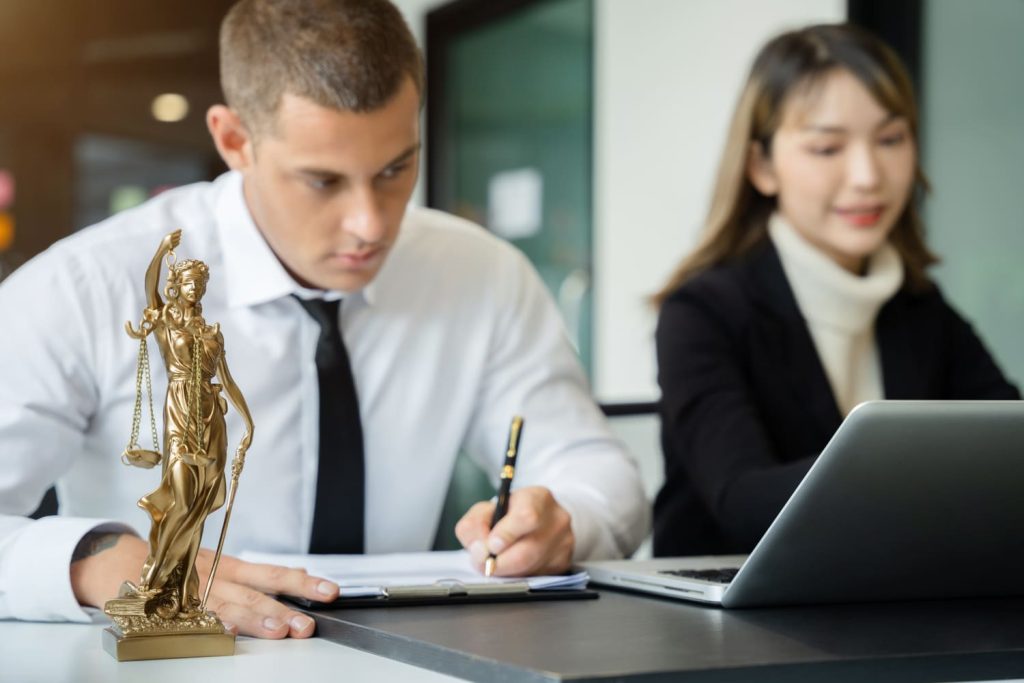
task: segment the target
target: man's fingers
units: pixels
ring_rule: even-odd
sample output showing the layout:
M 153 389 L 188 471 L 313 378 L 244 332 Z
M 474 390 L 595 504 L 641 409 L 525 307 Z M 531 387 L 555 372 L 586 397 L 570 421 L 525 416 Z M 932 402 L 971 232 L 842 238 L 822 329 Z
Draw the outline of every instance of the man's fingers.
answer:
M 490 531 L 490 522 L 493 516 L 494 502 L 478 502 L 472 506 L 458 522 L 455 527 L 456 536 L 464 548 L 471 548 L 475 542 L 484 540 Z
M 544 573 L 558 573 L 570 567 L 574 542 L 569 513 L 557 503 L 550 491 L 543 487 L 526 487 L 511 493 L 507 514 L 491 530 L 489 521 L 493 518 L 494 502 L 477 503 L 463 517 L 456 526 L 456 534 L 463 545 L 469 550 L 471 561 L 478 571 L 482 571 L 486 560 L 490 554 L 497 556 L 496 574 L 503 576 L 519 576 Z
M 543 547 L 535 540 L 524 538 L 513 544 L 506 550 L 496 557 L 494 572 L 494 576 L 524 576 L 538 573 Z
M 487 550 L 497 556 L 495 571 L 496 575 L 505 576 L 558 573 L 570 567 L 574 543 L 570 514 L 558 504 L 548 489 L 540 487 L 528 487 L 515 492 L 510 499 L 509 512 L 492 530 L 486 541 Z
M 550 510 L 557 505 L 548 490 L 540 487 L 529 487 L 515 491 L 510 497 L 508 512 L 489 533 L 486 543 L 488 550 L 495 555 L 499 554 L 519 539 L 535 532 L 543 525 Z
M 248 563 L 229 556 L 223 556 L 218 569 L 218 579 L 248 586 L 264 593 L 275 595 L 289 595 L 322 602 L 332 602 L 338 595 L 338 588 L 337 584 L 318 577 L 309 576 L 305 569 L 289 568 L 276 565 Z M 215 589 L 218 580 L 215 576 Z
M 288 636 L 296 638 L 305 638 L 311 636 L 315 629 L 315 623 L 312 618 L 288 607 L 255 589 L 227 581 L 216 583 L 208 605 L 221 619 L 237 627 L 239 634 L 270 639 L 279 639 Z
M 283 639 L 289 635 L 289 627 L 285 622 L 273 621 L 239 605 L 228 603 L 216 603 L 211 596 L 209 604 L 214 607 L 214 611 L 223 623 L 232 625 L 235 634 L 266 639 Z M 267 628 L 268 624 L 275 628 Z
M 289 595 L 324 602 L 329 602 L 338 597 L 338 585 L 323 578 L 309 576 L 305 569 L 288 568 L 275 565 L 246 563 L 242 562 L 234 574 L 234 580 L 263 592 L 276 595 Z
M 571 565 L 573 545 L 573 537 L 568 533 L 563 533 L 552 528 L 546 528 L 543 532 L 521 538 L 496 557 L 495 576 L 525 576 L 543 574 L 558 574 L 567 570 Z
M 224 621 L 234 625 L 240 634 L 263 638 L 276 639 L 287 637 L 304 638 L 312 636 L 315 630 L 315 623 L 312 618 L 284 605 L 268 595 L 291 595 L 321 602 L 332 602 L 338 595 L 338 584 L 316 577 L 312 577 L 303 569 L 288 568 L 275 565 L 249 563 L 230 556 L 222 556 L 214 581 L 208 606 Z M 205 548 L 198 555 L 197 566 L 206 581 L 212 566 L 213 553 Z

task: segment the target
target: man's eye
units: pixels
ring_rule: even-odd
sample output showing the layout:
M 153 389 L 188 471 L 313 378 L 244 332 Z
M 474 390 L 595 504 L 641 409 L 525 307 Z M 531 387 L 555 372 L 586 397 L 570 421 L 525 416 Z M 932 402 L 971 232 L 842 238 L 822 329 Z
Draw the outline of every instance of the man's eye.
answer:
M 314 178 L 307 180 L 307 185 L 313 189 L 319 191 L 324 191 L 333 188 L 337 183 L 337 179 L 333 178 Z
M 409 164 L 403 163 L 388 168 L 381 172 L 380 177 L 386 179 L 391 179 L 399 176 L 402 172 L 408 168 Z

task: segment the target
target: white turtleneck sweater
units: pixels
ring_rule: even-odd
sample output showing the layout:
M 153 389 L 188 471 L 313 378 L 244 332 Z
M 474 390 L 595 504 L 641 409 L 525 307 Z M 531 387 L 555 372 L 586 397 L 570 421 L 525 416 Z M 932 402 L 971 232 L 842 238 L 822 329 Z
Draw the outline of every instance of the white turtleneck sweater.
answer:
M 864 401 L 884 398 L 884 387 L 875 334 L 875 320 L 882 305 L 896 293 L 903 281 L 903 264 L 895 248 L 887 242 L 869 258 L 867 272 L 861 276 L 850 273 L 809 242 L 776 213 L 769 222 L 768 231 L 778 253 L 784 271 L 823 365 L 839 410 L 844 417 L 858 404 Z

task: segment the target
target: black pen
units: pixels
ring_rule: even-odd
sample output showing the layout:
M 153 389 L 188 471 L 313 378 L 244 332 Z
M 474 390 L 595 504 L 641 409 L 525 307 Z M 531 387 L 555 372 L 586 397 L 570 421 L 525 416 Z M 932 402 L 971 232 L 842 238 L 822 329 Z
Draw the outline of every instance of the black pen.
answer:
M 515 465 L 524 419 L 519 415 L 513 417 L 510 429 L 504 464 L 501 471 L 499 488 L 496 505 L 491 523 L 492 530 L 507 513 L 511 486 L 515 471 Z M 496 558 L 495 554 L 490 554 L 486 560 L 484 572 L 487 577 L 492 576 L 495 570 Z

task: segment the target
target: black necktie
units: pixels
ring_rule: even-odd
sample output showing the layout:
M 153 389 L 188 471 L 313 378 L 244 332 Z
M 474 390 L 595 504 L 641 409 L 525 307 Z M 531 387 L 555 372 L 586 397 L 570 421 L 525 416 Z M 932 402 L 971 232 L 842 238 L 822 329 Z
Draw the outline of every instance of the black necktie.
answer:
M 339 326 L 340 300 L 298 299 L 303 307 L 319 324 L 321 329 L 316 351 L 319 392 L 319 455 L 315 505 L 309 553 L 364 553 L 364 470 L 363 439 L 357 395 L 350 364 Z

